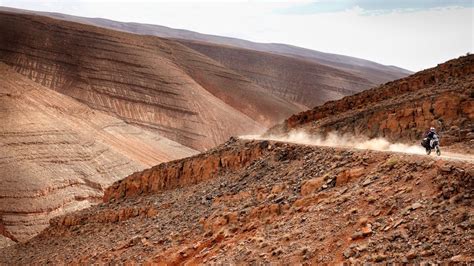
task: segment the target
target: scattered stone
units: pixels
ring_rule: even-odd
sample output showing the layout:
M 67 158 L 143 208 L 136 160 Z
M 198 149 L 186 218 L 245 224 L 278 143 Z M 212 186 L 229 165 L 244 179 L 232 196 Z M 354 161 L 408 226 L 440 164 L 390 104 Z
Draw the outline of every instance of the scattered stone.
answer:
M 367 244 L 363 244 L 356 247 L 356 249 L 357 251 L 362 252 L 366 251 L 368 248 Z
M 365 187 L 369 185 L 374 182 L 374 181 L 369 178 L 365 180 L 365 181 L 361 184 Z
M 377 199 L 377 197 L 373 196 L 369 196 L 367 199 L 367 200 L 369 204 L 373 204 Z
M 274 256 L 278 256 L 282 254 L 283 252 L 282 248 L 278 248 L 274 250 L 273 249 L 272 254 Z
M 310 194 L 314 192 L 321 187 L 324 181 L 325 180 L 321 177 L 316 177 L 318 178 L 314 178 L 307 181 L 301 186 L 301 195 L 305 196 Z
M 399 226 L 400 224 L 404 222 L 404 219 L 400 219 L 398 220 L 394 223 L 392 227 L 395 228 Z
M 354 232 L 356 233 L 352 234 L 351 239 L 354 240 L 360 239 L 364 238 L 364 234 L 362 232 L 358 231 L 359 232 Z
M 411 250 L 406 254 L 406 258 L 409 260 L 415 259 L 417 257 L 417 253 L 416 251 L 412 249 L 413 250 Z
M 474 257 L 464 255 L 460 254 L 458 255 L 452 256 L 449 260 L 453 262 L 472 262 L 474 258 Z
M 417 202 L 413 204 L 412 204 L 410 208 L 411 210 L 415 210 L 423 206 L 422 205 L 422 204 L 418 202 Z
M 387 258 L 387 256 L 383 254 L 378 254 L 374 256 L 373 259 L 376 262 L 381 262 L 386 260 Z
M 448 173 L 452 171 L 452 166 L 450 165 L 444 165 L 440 167 L 440 169 L 443 173 L 444 172 Z
M 356 253 L 349 247 L 350 248 L 345 249 L 344 253 L 343 251 L 343 256 L 347 259 L 351 257 Z
M 372 216 L 376 217 L 380 215 L 381 213 L 381 211 L 379 210 L 377 210 L 373 212 L 372 215 Z
M 368 224 L 362 228 L 362 233 L 364 237 L 368 236 L 372 234 L 372 226 L 369 224 Z

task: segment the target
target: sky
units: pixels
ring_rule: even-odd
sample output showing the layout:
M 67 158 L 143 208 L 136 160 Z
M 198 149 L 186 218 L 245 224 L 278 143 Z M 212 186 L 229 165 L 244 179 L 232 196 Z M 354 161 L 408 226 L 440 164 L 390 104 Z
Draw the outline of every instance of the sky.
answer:
M 433 0 L 325 0 L 313 1 L 303 0 L 283 1 L 249 0 L 194 1 L 190 0 L 160 1 L 140 0 L 136 1 L 88 0 L 0 0 L 0 6 L 14 7 L 31 10 L 55 12 L 88 17 L 101 17 L 120 21 L 148 23 L 218 35 L 233 37 L 259 42 L 284 43 L 325 52 L 347 55 L 366 59 L 387 65 L 395 65 L 409 70 L 416 71 L 435 66 L 439 63 L 458 57 L 474 50 L 474 0 L 453 0 L 449 1 Z

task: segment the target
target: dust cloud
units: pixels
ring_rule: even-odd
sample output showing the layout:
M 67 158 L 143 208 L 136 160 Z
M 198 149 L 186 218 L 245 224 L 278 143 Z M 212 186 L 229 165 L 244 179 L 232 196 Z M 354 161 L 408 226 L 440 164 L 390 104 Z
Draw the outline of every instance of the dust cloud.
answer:
M 263 140 L 263 139 L 301 144 L 322 146 L 339 147 L 362 149 L 381 151 L 386 151 L 407 153 L 414 154 L 425 154 L 425 152 L 421 145 L 410 145 L 399 143 L 391 143 L 383 138 L 376 138 L 370 139 L 363 137 L 359 137 L 345 134 L 344 136 L 333 132 L 324 137 L 317 135 L 309 134 L 302 130 L 295 130 L 284 136 L 280 136 L 272 135 L 265 137 L 257 135 L 253 135 L 239 136 L 243 139 L 248 139 Z

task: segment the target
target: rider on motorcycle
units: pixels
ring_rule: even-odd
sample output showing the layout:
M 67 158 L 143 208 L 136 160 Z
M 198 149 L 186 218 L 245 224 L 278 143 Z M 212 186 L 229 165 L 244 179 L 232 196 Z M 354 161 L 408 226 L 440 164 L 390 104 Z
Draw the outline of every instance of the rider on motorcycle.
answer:
M 435 150 L 437 155 L 439 156 L 441 155 L 441 151 L 439 145 L 440 145 L 439 138 L 438 134 L 436 132 L 434 127 L 431 127 L 429 131 L 425 134 L 423 141 L 422 140 L 421 144 L 426 150 L 427 155 L 429 155 L 433 149 Z
M 437 139 L 438 137 L 437 133 L 436 132 L 434 127 L 431 127 L 429 131 L 425 134 L 425 137 L 430 141 L 429 144 L 430 142 L 430 147 L 433 147 L 433 140 Z

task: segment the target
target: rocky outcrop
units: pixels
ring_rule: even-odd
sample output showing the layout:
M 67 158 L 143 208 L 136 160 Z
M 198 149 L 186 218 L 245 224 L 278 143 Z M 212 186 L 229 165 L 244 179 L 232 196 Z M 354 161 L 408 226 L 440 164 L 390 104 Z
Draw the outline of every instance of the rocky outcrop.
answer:
M 82 104 L 71 98 L 42 86 L 19 74 L 4 64 L 0 62 L 0 72 L 2 76 L 0 83 L 0 234 L 16 241 L 26 241 L 48 226 L 51 218 L 69 212 L 88 207 L 101 201 L 104 189 L 115 181 L 134 172 L 159 163 L 193 155 L 195 151 L 163 137 L 134 126 Z
M 469 241 L 473 232 L 472 200 L 474 168 L 471 162 L 441 160 L 425 156 L 331 148 L 263 141 L 230 141 L 224 145 L 204 154 L 170 163 L 134 174 L 110 187 L 103 203 L 87 209 L 53 219 L 50 227 L 37 237 L 26 243 L 0 250 L 0 263 L 8 264 L 49 263 L 131 263 L 196 264 L 275 263 L 284 261 L 290 264 L 315 264 L 349 262 L 419 263 L 423 261 L 437 262 L 467 262 L 472 260 L 473 248 Z
M 474 115 L 474 55 L 469 55 L 443 63 L 434 68 L 422 71 L 408 77 L 335 101 L 330 102 L 310 110 L 292 116 L 283 123 L 269 130 L 268 134 L 283 134 L 298 128 L 303 128 L 314 133 L 322 133 L 333 131 L 344 134 L 364 135 L 370 137 L 385 137 L 391 140 L 399 141 L 412 142 L 419 140 L 424 132 L 431 126 L 436 127 L 441 134 L 443 145 L 449 145 L 461 143 L 472 146 L 474 127 L 473 121 Z
M 229 143 L 224 144 L 224 148 L 201 154 L 182 160 L 161 164 L 141 172 L 135 173 L 115 183 L 106 190 L 104 197 L 104 201 L 139 195 L 187 186 L 211 179 L 223 174 L 223 172 L 241 169 L 250 164 L 261 156 L 265 145 L 253 145 L 236 150 L 232 147 L 228 147 Z
M 81 101 L 94 109 L 104 111 L 129 123 L 141 126 L 191 148 L 199 150 L 205 150 L 223 142 L 231 136 L 261 132 L 265 128 L 281 121 L 293 113 L 304 110 L 303 107 L 271 94 L 247 78 L 209 58 L 177 42 L 156 37 L 137 35 L 39 16 L 0 12 L 0 28 L 2 35 L 0 42 L 0 60 L 31 80 Z
M 73 213 L 69 215 L 57 217 L 50 220 L 50 225 L 54 227 L 59 227 L 61 226 L 68 227 L 90 223 L 113 223 L 120 222 L 128 220 L 132 218 L 140 217 L 144 218 L 145 217 L 149 218 L 158 215 L 158 210 L 153 206 L 141 206 L 139 207 L 130 207 L 115 209 L 101 211 L 89 216 L 77 215 Z

